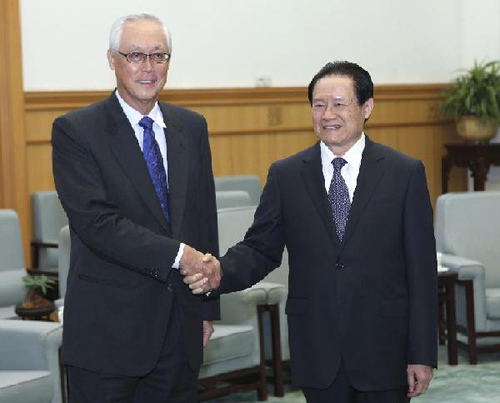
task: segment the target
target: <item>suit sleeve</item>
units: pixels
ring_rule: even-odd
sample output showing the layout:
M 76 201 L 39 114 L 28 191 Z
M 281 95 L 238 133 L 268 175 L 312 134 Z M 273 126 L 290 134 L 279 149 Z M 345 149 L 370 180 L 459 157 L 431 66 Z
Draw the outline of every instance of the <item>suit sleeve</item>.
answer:
M 270 169 L 265 187 L 263 191 L 260 203 L 256 211 L 253 224 L 246 234 L 244 240 L 229 249 L 225 256 L 221 258 L 221 264 L 223 271 L 221 286 L 216 292 L 225 293 L 237 291 L 248 288 L 264 278 L 269 273 L 280 265 L 285 244 L 282 220 L 282 216 L 278 177 L 274 163 Z
M 85 137 L 80 131 L 91 129 L 74 125 L 69 118 L 61 117 L 54 121 L 52 135 L 54 180 L 59 197 L 66 212 L 72 229 L 90 250 L 102 259 L 156 278 L 161 281 L 166 281 L 180 246 L 179 242 L 156 233 L 145 227 L 133 222 L 121 214 L 118 207 L 107 193 L 101 168 L 93 156 L 91 146 L 85 141 Z
M 204 206 L 201 212 L 202 223 L 207 224 L 202 226 L 204 232 L 203 235 L 204 252 L 208 252 L 217 257 L 219 256 L 218 234 L 217 225 L 217 214 L 214 181 L 212 167 L 211 154 L 208 136 L 206 121 L 203 121 L 203 130 L 201 142 L 201 160 L 202 174 L 203 178 L 201 182 L 204 188 L 201 193 L 204 200 L 201 205 Z M 216 320 L 220 319 L 220 304 L 219 297 L 214 296 L 204 298 L 202 307 L 203 309 L 202 315 L 204 320 Z
M 405 203 L 404 220 L 404 241 L 408 272 L 409 304 L 410 313 L 409 318 L 409 346 L 408 363 L 425 365 L 437 367 L 437 268 L 435 242 L 432 217 L 432 208 L 427 187 L 424 165 L 419 161 L 411 176 Z

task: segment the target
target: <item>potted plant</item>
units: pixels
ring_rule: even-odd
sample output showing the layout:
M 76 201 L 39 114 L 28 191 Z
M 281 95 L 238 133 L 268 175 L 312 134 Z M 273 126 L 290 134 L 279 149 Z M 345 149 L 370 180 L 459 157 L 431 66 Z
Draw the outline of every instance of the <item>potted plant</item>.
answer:
M 25 275 L 23 279 L 24 284 L 27 289 L 26 299 L 20 304 L 20 308 L 44 308 L 53 305 L 46 297 L 48 290 L 54 286 L 55 280 L 50 278 L 45 275 Z
M 500 61 L 491 61 L 479 63 L 475 60 L 474 65 L 471 69 L 467 70 L 454 81 L 452 86 L 445 90 L 446 98 L 441 106 L 442 112 L 455 118 L 459 136 L 466 140 L 470 140 L 487 141 L 495 136 L 500 122 Z

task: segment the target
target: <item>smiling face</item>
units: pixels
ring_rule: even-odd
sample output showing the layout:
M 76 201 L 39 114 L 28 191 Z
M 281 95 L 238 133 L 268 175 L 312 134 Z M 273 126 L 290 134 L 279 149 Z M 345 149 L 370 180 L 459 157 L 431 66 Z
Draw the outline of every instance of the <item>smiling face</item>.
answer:
M 149 113 L 158 99 L 158 95 L 166 83 L 169 63 L 160 64 L 151 62 L 150 58 L 146 59 L 144 63 L 138 64 L 130 63 L 119 53 L 108 50 L 108 61 L 111 69 L 115 71 L 117 83 L 117 89 L 121 97 L 131 106 L 144 115 Z M 147 20 L 128 21 L 123 25 L 120 42 L 119 51 L 123 53 L 138 52 L 147 54 L 156 53 L 169 53 L 164 31 L 162 26 L 155 21 Z
M 317 81 L 313 91 L 312 102 L 313 128 L 317 135 L 329 148 L 335 155 L 340 156 L 344 155 L 359 139 L 363 130 L 365 119 L 368 119 L 373 109 L 373 98 L 368 99 L 363 105 L 359 106 L 354 87 L 354 81 L 349 76 L 334 75 L 324 77 Z

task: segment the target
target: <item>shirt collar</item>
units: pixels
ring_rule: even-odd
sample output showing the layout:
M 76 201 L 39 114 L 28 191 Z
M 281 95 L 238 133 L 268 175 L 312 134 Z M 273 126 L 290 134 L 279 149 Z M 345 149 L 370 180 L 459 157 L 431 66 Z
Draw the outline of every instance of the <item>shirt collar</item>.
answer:
M 350 165 L 359 170 L 361 164 L 362 154 L 365 148 L 366 140 L 364 132 L 363 131 L 358 141 L 341 157 Z M 331 165 L 332 160 L 338 157 L 329 149 L 322 140 L 320 143 L 322 165 L 326 167 Z
M 116 89 L 115 93 L 120 104 L 126 116 L 133 127 L 137 125 L 141 119 L 142 119 L 143 115 L 124 101 Z M 159 106 L 158 102 L 156 102 L 153 108 L 148 115 L 159 127 L 165 128 L 166 126 L 164 122 L 163 115 Z

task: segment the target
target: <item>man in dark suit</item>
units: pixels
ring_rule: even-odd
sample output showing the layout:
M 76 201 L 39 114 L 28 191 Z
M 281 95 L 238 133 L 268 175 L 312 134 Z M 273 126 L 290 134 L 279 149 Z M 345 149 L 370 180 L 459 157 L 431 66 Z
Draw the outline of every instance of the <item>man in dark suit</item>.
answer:
M 216 287 L 220 278 L 217 268 L 204 268 L 198 250 L 216 255 L 218 251 L 215 195 L 207 128 L 204 118 L 194 112 L 158 101 L 158 96 L 166 81 L 171 51 L 169 35 L 162 22 L 152 15 L 140 14 L 119 18 L 111 29 L 108 62 L 116 76 L 117 88 L 108 99 L 60 117 L 54 121 L 52 138 L 54 176 L 58 194 L 69 219 L 71 235 L 71 258 L 64 312 L 63 362 L 68 368 L 70 402 L 190 402 L 195 402 L 198 371 L 202 361 L 202 345 L 207 343 L 213 330 L 210 320 L 219 319 L 218 300 L 193 295 L 182 281 L 179 268 L 191 273 L 203 270 Z
M 228 251 L 220 260 L 223 271 L 221 286 L 215 293 L 226 293 L 245 288 L 257 282 L 280 264 L 284 245 L 289 253 L 289 292 L 286 308 L 288 318 L 293 382 L 301 386 L 308 402 L 404 402 L 425 392 L 431 379 L 437 356 L 436 334 L 437 284 L 436 257 L 431 208 L 423 164 L 417 160 L 372 141 L 362 131 L 373 109 L 373 84 L 369 73 L 354 63 L 334 62 L 323 67 L 309 85 L 309 98 L 312 108 L 313 124 L 320 141 L 312 147 L 272 165 L 253 224 L 242 241 Z M 200 274 L 184 278 L 197 293 L 209 289 Z

